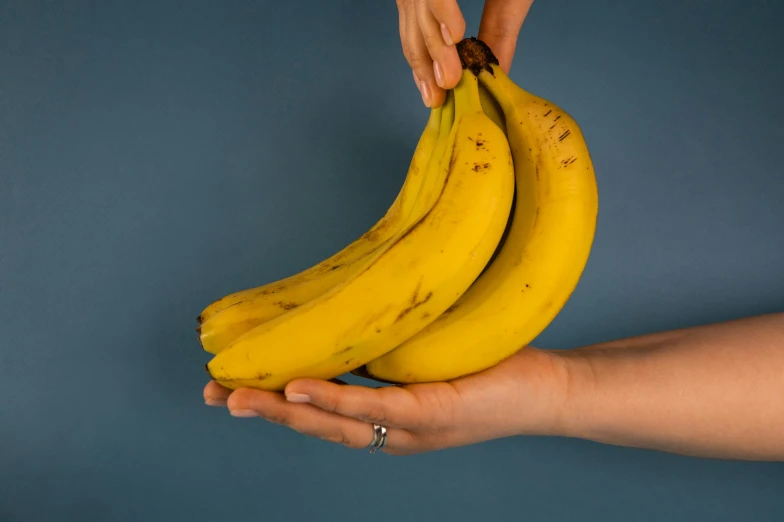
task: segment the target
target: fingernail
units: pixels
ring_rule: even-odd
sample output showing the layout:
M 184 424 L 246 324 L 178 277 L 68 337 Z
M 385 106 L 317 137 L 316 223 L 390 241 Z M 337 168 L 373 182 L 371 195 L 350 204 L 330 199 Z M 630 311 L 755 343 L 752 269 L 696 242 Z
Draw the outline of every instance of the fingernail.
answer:
M 429 85 L 425 82 L 421 80 L 420 84 L 420 90 L 424 104 L 429 108 L 431 104 L 431 94 Z
M 227 401 L 223 399 L 212 398 L 208 398 L 206 399 L 205 400 L 205 404 L 211 406 L 221 407 L 222 406 L 226 406 L 227 402 Z
M 290 393 L 286 395 L 286 399 L 290 402 L 299 403 L 307 403 L 311 401 L 311 397 L 309 395 L 300 393 Z
M 257 417 L 258 415 L 254 410 L 242 409 L 237 409 L 233 410 L 230 410 L 230 414 L 235 417 L 248 418 L 253 417 Z
M 442 36 L 446 45 L 449 46 L 453 45 L 454 43 L 448 28 L 445 23 L 441 23 L 441 28 Z
M 434 61 L 434 73 L 436 81 L 439 87 L 443 88 L 444 80 L 443 75 L 443 71 L 438 61 Z

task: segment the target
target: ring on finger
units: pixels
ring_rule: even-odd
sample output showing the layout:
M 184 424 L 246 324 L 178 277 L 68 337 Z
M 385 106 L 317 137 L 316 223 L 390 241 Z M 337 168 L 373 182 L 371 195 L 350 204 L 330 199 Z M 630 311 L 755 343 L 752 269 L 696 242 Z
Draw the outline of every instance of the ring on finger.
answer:
M 373 431 L 374 429 L 373 439 L 368 446 L 370 453 L 373 454 L 378 450 L 382 449 L 386 445 L 387 439 L 387 428 L 378 424 L 373 423 Z

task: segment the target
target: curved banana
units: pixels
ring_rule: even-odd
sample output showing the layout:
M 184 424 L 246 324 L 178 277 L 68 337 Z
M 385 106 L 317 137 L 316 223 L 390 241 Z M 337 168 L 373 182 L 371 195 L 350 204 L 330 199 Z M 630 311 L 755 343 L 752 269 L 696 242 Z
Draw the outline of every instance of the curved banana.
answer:
M 323 287 L 330 288 L 330 281 L 339 281 L 345 271 L 344 267 L 379 245 L 395 231 L 400 223 L 409 213 L 421 185 L 428 162 L 438 137 L 441 120 L 442 107 L 431 110 L 429 118 L 416 147 L 404 182 L 395 199 L 385 214 L 364 234 L 338 252 L 326 259 L 294 275 L 260 286 L 239 291 L 228 295 L 212 303 L 204 309 L 197 318 L 198 324 L 203 324 L 221 311 L 243 301 L 261 296 L 277 296 L 269 300 L 281 303 L 278 307 L 285 308 L 293 302 L 286 294 L 287 288 L 315 281 L 313 292 L 316 296 Z
M 308 302 L 355 275 L 372 262 L 374 257 L 391 246 L 396 238 L 403 234 L 430 209 L 441 188 L 436 171 L 440 163 L 430 159 L 438 156 L 446 148 L 453 122 L 455 109 L 453 97 L 449 96 L 442 108 L 432 112 L 440 118 L 436 145 L 430 148 L 428 136 L 419 153 L 429 154 L 429 158 L 417 158 L 413 173 L 419 181 L 415 198 L 406 198 L 394 222 L 389 222 L 383 233 L 377 234 L 377 244 L 366 243 L 366 248 L 356 250 L 354 260 L 346 260 L 340 268 L 323 273 L 318 277 L 286 287 L 276 292 L 268 292 L 248 298 L 225 309 L 201 325 L 198 329 L 202 346 L 206 352 L 217 354 L 237 338 L 257 326 Z
M 507 222 L 514 188 L 513 167 L 509 146 L 503 133 L 481 110 L 476 76 L 466 71 L 455 89 L 456 113 L 447 149 L 441 158 L 445 184 L 432 209 L 392 246 L 376 257 L 364 271 L 319 297 L 246 333 L 210 361 L 206 367 L 213 379 L 227 388 L 251 387 L 281 391 L 289 381 L 297 377 L 332 378 L 352 370 L 386 353 L 434 320 L 458 299 L 482 271 L 497 245 Z
M 353 373 L 394 383 L 411 383 L 449 380 L 486 369 L 518 351 L 537 336 L 557 315 L 577 285 L 588 259 L 594 235 L 598 208 L 598 195 L 592 162 L 582 134 L 575 121 L 559 107 L 520 88 L 496 65 L 490 65 L 491 73 L 484 69 L 479 74 L 479 79 L 499 102 L 504 114 L 515 166 L 516 198 L 511 227 L 499 253 L 486 270 L 448 311 L 400 346 Z

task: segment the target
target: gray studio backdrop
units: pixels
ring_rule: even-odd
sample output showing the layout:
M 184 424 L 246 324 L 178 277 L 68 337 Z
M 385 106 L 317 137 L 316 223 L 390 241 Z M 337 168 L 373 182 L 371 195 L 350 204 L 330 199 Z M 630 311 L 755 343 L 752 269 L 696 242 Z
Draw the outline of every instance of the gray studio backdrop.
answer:
M 0 10 L 0 522 L 66 521 L 364 520 L 492 521 L 500 520 L 771 521 L 784 519 L 784 467 L 780 464 L 702 460 L 565 439 L 514 438 L 403 459 L 346 449 L 255 419 L 238 419 L 202 403 L 205 361 L 194 331 L 196 314 L 210 301 L 231 291 L 283 277 L 333 253 L 373 224 L 395 197 L 427 115 L 400 50 L 395 2 L 141 1 L 2 1 Z M 781 2 L 536 0 L 524 28 L 511 77 L 521 85 L 564 106 L 583 127 L 596 166 L 601 205 L 595 246 L 583 279 L 566 308 L 534 344 L 565 349 L 612 338 L 780 310 L 784 305 L 784 103 L 784 39 Z M 475 35 L 482 3 L 462 1 L 470 35 Z

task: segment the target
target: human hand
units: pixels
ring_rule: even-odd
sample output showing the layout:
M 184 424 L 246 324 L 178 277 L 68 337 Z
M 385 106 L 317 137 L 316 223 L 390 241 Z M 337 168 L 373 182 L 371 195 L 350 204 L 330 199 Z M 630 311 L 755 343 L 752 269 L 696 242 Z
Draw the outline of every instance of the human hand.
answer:
M 446 90 L 453 88 L 460 81 L 461 67 L 455 44 L 464 38 L 466 23 L 456 0 L 397 0 L 400 36 L 404 55 L 412 69 L 415 81 L 422 95 L 424 104 L 429 107 L 437 107 L 443 104 Z M 486 0 L 480 24 L 478 38 L 486 43 L 497 57 L 501 68 L 508 73 L 515 53 L 518 35 L 524 20 L 534 0 Z
M 232 415 L 239 417 L 258 417 L 287 426 L 301 433 L 356 449 L 365 448 L 373 438 L 373 422 L 387 427 L 387 443 L 382 451 L 395 455 L 411 454 L 465 445 L 513 435 L 544 435 L 560 433 L 561 415 L 567 396 L 567 369 L 558 353 L 527 347 L 504 361 L 482 372 L 448 382 L 393 386 L 374 388 L 310 379 L 300 379 L 290 382 L 283 393 L 245 388 L 231 391 L 212 381 L 203 389 L 206 404 L 228 407 Z

